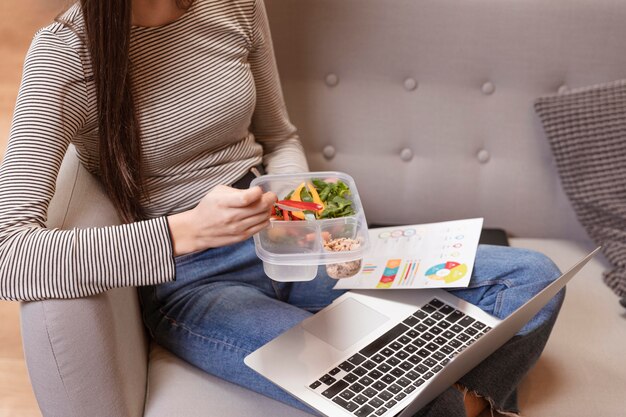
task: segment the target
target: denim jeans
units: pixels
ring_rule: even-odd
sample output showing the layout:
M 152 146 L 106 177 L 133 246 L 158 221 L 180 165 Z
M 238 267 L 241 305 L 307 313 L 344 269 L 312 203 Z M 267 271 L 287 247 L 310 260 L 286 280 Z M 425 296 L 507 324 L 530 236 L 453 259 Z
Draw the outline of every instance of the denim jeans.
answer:
M 181 358 L 211 374 L 306 411 L 314 411 L 246 366 L 243 361 L 244 357 L 293 326 L 326 306 L 343 293 L 332 289 L 336 282 L 321 271 L 313 281 L 286 283 L 273 282 L 264 274 L 262 264 L 255 253 L 252 239 L 241 243 L 182 256 L 176 258 L 176 281 L 140 289 L 144 321 L 155 341 Z M 558 269 L 548 258 L 535 252 L 507 247 L 481 245 L 478 250 L 470 287 L 449 291 L 499 318 L 504 318 L 560 275 Z M 562 301 L 562 293 L 556 297 L 510 341 L 459 381 L 465 388 L 488 398 L 497 410 L 517 412 L 516 386 L 539 356 L 546 342 Z M 449 389 L 420 412 L 419 416 L 464 416 L 462 396 L 459 391 Z

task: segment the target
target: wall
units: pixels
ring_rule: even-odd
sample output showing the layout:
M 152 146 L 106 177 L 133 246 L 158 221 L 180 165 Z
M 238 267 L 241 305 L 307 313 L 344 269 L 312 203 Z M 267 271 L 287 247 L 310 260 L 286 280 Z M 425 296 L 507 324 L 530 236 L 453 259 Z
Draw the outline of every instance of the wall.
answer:
M 51 21 L 67 4 L 67 0 L 1 0 L 0 5 L 0 58 L 0 107 L 0 158 L 5 152 L 11 118 L 20 82 L 22 65 L 26 51 L 36 30 Z

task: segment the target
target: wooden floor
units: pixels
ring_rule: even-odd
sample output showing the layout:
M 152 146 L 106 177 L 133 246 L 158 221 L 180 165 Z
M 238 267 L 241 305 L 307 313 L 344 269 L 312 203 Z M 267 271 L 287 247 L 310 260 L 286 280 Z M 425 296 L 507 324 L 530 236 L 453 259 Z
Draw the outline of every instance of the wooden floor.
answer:
M 35 31 L 50 22 L 63 8 L 68 3 L 64 0 L 0 0 L 0 160 L 6 148 L 11 118 L 20 81 L 23 59 Z M 23 355 L 19 327 L 19 304 L 0 301 L 0 417 L 22 417 L 41 416 L 30 385 Z

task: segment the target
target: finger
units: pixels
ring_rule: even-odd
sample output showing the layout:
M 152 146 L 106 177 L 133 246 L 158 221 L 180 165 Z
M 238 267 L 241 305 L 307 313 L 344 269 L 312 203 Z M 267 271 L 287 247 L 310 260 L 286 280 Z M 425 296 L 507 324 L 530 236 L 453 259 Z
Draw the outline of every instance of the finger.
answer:
M 270 225 L 270 221 L 268 218 L 267 220 L 252 226 L 248 228 L 245 232 L 248 236 L 252 236 L 257 233 L 266 228 Z
M 262 195 L 261 199 L 247 207 L 255 213 L 269 212 L 274 205 L 277 200 L 276 194 L 272 192 L 267 192 Z
M 259 201 L 263 197 L 263 192 L 261 188 L 257 186 L 251 188 L 242 190 L 229 187 L 221 188 L 220 198 L 220 202 L 224 207 L 242 208 L 247 207 Z
M 225 225 L 230 225 L 231 229 L 235 232 L 244 228 L 239 226 L 242 222 L 248 225 L 254 222 L 254 218 L 263 219 L 269 219 L 271 215 L 270 208 L 257 205 L 255 207 L 235 208 L 229 208 L 223 211 L 221 218 L 221 223 Z
M 259 224 L 263 224 L 269 222 L 270 214 L 267 210 L 241 219 L 236 228 L 236 233 L 246 232 L 249 229 Z
M 277 195 L 273 192 L 269 191 L 271 192 L 268 192 L 264 193 L 262 199 L 267 202 L 270 206 L 274 204 L 278 199 Z
M 268 192 L 263 194 L 261 198 L 253 203 L 245 207 L 241 207 L 233 208 L 233 213 L 232 220 L 239 220 L 250 217 L 260 214 L 270 215 L 270 211 L 272 207 L 277 200 L 276 193 Z
M 219 239 L 226 244 L 239 242 L 249 238 L 270 225 L 270 221 L 268 217 L 258 217 L 254 219 L 245 219 L 249 221 L 242 223 L 244 222 L 238 224 L 236 229 L 233 229 L 220 237 Z
M 234 243 L 246 240 L 247 239 L 266 228 L 270 225 L 269 219 L 254 225 L 250 227 L 241 233 L 230 237 L 229 239 Z

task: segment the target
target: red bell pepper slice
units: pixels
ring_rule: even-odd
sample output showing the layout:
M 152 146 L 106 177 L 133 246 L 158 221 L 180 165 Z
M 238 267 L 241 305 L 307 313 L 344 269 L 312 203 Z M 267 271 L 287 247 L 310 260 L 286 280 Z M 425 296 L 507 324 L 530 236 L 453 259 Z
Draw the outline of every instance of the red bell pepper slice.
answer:
M 276 202 L 276 204 L 281 210 L 290 211 L 300 211 L 304 210 L 315 211 L 319 211 L 323 209 L 323 206 L 320 204 L 311 202 L 307 202 L 288 200 L 281 200 Z

